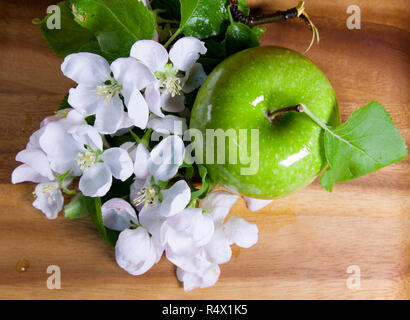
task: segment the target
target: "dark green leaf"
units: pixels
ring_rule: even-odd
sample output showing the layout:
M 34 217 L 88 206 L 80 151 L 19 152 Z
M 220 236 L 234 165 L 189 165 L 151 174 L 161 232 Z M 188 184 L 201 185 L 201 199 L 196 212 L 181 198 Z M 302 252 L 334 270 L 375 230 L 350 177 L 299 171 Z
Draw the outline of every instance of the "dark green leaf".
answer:
M 67 93 L 61 102 L 58 108 L 58 110 L 68 109 L 73 108 L 69 105 L 68 100 L 68 93 Z
M 118 238 L 119 232 L 109 229 L 104 226 L 101 209 L 101 198 L 84 197 L 84 201 L 92 221 L 96 227 L 100 234 L 103 239 L 110 245 L 114 246 Z
M 70 201 L 70 203 L 64 206 L 65 218 L 71 219 L 75 219 L 84 217 L 89 215 L 84 199 L 85 197 L 83 194 L 79 193 Z
M 69 54 L 79 52 L 90 52 L 98 54 L 102 54 L 96 38 L 92 32 L 81 27 L 75 22 L 68 1 L 63 1 L 58 4 L 61 15 L 61 29 L 50 29 L 47 25 L 47 20 L 54 14 L 53 12 L 46 16 L 40 24 L 40 29 L 46 41 L 51 48 L 58 56 L 63 57 L 67 56 Z
M 266 31 L 266 27 L 252 27 L 251 30 L 255 35 L 258 38 L 256 39 L 260 39 L 260 38 Z
M 225 39 L 220 41 L 212 38 L 204 40 L 207 51 L 205 55 L 200 56 L 198 62 L 202 64 L 206 73 L 208 74 L 221 62 L 227 57 Z
M 246 0 L 238 0 L 238 10 L 242 12 L 245 16 L 249 16 L 250 12 L 250 9 L 248 5 Z
M 179 0 L 152 0 L 151 3 L 151 8 L 154 10 L 160 10 L 160 16 L 163 18 L 171 20 L 178 20 L 178 22 L 181 18 L 180 10 L 180 4 Z
M 155 28 L 155 22 L 152 14 L 141 1 L 137 0 L 73 0 L 73 13 L 77 23 L 94 34 L 102 51 L 107 55 L 113 58 L 124 57 L 128 56 L 132 45 L 138 40 L 145 39 L 153 39 Z
M 133 182 L 133 177 L 131 177 L 124 181 L 124 182 L 120 180 L 114 178 L 110 189 L 107 194 L 103 197 L 102 196 L 102 201 L 105 202 L 113 198 L 120 198 L 124 199 L 128 201 L 129 199 L 130 191 L 130 187 Z
M 200 39 L 204 39 L 209 37 L 218 35 L 224 33 L 229 23 L 229 19 L 226 4 L 227 6 L 228 0 L 180 0 L 181 6 L 181 21 L 180 28 L 185 36 L 192 36 Z
M 233 22 L 228 28 L 226 32 L 226 44 L 227 54 L 230 55 L 243 50 L 246 49 L 259 46 L 259 41 L 257 36 L 250 27 L 242 23 L 238 22 Z
M 338 127 L 325 132 L 324 140 L 326 157 L 329 165 L 321 177 L 321 186 L 330 191 L 331 191 L 334 183 L 351 180 L 377 170 L 388 165 L 401 161 L 407 156 L 407 148 L 403 139 L 398 131 L 395 127 L 390 116 L 382 106 L 376 102 L 372 102 L 366 106 L 360 108 L 353 113 L 347 122 Z

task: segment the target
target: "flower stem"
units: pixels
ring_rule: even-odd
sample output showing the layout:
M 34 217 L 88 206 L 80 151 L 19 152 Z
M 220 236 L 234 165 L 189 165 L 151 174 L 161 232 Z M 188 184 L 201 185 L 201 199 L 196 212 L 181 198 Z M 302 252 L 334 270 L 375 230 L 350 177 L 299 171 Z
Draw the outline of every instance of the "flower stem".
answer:
M 178 28 L 175 32 L 164 45 L 165 48 L 167 48 L 175 39 L 182 31 L 182 29 Z

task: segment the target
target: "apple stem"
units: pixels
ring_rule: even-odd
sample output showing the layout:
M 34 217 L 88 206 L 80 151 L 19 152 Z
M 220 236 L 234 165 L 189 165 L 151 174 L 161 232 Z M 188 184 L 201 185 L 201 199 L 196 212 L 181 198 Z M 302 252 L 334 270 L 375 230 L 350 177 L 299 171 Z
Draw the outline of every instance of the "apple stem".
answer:
M 272 111 L 268 111 L 265 116 L 271 123 L 280 115 L 284 113 L 291 112 L 295 112 L 304 113 L 311 118 L 312 122 L 313 121 L 319 126 L 333 135 L 333 133 L 326 124 L 322 122 L 319 118 L 314 115 L 307 106 L 301 103 L 296 105 L 282 108 Z
M 268 111 L 265 115 L 265 116 L 271 123 L 280 115 L 289 112 L 303 112 L 303 106 L 302 104 L 298 104 L 298 105 L 286 107 L 272 111 Z

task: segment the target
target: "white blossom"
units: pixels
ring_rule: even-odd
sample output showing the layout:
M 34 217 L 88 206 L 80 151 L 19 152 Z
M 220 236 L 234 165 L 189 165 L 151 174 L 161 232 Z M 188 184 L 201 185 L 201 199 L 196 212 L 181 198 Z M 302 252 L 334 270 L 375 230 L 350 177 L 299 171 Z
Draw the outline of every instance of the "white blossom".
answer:
M 112 198 L 103 204 L 101 208 L 104 226 L 112 230 L 118 231 L 122 231 L 131 227 L 138 225 L 138 219 L 135 211 L 133 207 L 126 201 L 120 198 Z
M 88 125 L 81 125 L 72 127 L 67 130 L 60 122 L 52 122 L 46 126 L 44 131 L 41 135 L 39 141 L 42 148 L 45 152 L 51 164 L 55 171 L 61 174 L 69 170 L 74 176 L 81 176 L 79 183 L 79 189 L 84 195 L 94 197 L 100 197 L 106 194 L 111 186 L 113 176 L 119 180 L 124 181 L 132 175 L 133 169 L 133 162 L 125 149 L 114 147 L 103 151 L 103 141 L 96 129 Z
M 82 52 L 68 55 L 62 64 L 61 68 L 64 75 L 73 80 L 78 84 L 76 88 L 70 89 L 68 103 L 80 112 L 86 116 L 95 114 L 96 119 L 94 125 L 100 133 L 109 134 L 114 133 L 124 125 L 124 117 L 128 116 L 134 125 L 143 129 L 145 128 L 148 120 L 149 110 L 146 102 L 140 91 L 148 86 L 155 78 L 151 71 L 142 63 L 133 58 L 119 58 L 110 64 L 102 57 L 92 53 Z M 123 104 L 120 95 L 124 98 L 124 102 L 128 110 L 128 114 L 125 113 Z
M 159 259 L 162 253 L 162 251 L 157 248 L 150 235 L 144 227 L 138 227 L 135 229 L 126 229 L 121 232 L 117 241 L 115 248 L 116 262 L 117 260 L 118 265 L 132 275 L 140 275 L 148 271 Z
M 34 207 L 42 211 L 48 219 L 55 219 L 63 207 L 64 199 L 61 191 L 61 187 L 66 187 L 71 180 L 61 181 L 62 186 L 58 180 L 59 173 L 55 172 L 46 153 L 42 148 L 40 142 L 40 138 L 48 126 L 52 123 L 60 123 L 60 125 L 68 127 L 82 122 L 83 120 L 75 110 L 65 110 L 64 112 L 58 113 L 54 116 L 48 117 L 42 122 L 41 128 L 32 134 L 25 149 L 19 152 L 16 156 L 16 161 L 24 163 L 17 167 L 12 173 L 12 184 L 28 181 L 38 183 L 33 193 L 35 199 L 33 203 Z M 60 172 L 62 175 L 64 172 Z
M 155 74 L 156 80 L 148 85 L 145 91 L 145 98 L 153 113 L 160 117 L 164 116 L 161 109 L 171 112 L 180 112 L 184 110 L 184 96 L 182 92 L 188 93 L 199 87 L 205 79 L 206 75 L 201 65 L 196 62 L 201 54 L 205 54 L 207 50 L 203 42 L 193 37 L 185 37 L 178 40 L 173 46 L 169 53 L 162 45 L 155 41 L 151 40 L 141 40 L 136 42 L 131 49 L 130 56 L 135 58 L 142 62 Z
M 46 183 L 41 183 L 37 185 L 33 193 L 36 199 L 33 203 L 33 205 L 36 209 L 41 210 L 45 214 L 48 219 L 56 219 L 58 214 L 63 208 L 64 199 L 58 181 L 51 181 Z

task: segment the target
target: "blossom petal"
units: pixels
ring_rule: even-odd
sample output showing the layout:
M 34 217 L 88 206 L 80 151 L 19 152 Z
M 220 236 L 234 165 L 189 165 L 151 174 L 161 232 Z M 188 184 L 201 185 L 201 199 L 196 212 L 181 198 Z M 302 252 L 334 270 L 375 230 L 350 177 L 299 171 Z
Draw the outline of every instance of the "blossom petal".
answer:
M 206 252 L 210 261 L 217 264 L 222 264 L 227 262 L 231 259 L 232 253 L 229 240 L 226 235 L 222 227 L 218 227 L 220 228 L 215 229 L 212 239 L 206 244 L 205 249 Z
M 248 248 L 252 246 L 257 243 L 258 239 L 258 229 L 256 225 L 248 222 L 241 218 L 235 217 L 231 217 L 224 225 L 225 232 L 230 240 L 237 245 L 244 248 Z
M 42 184 L 38 184 L 35 189 L 36 199 L 33 203 L 33 206 L 37 209 L 41 210 L 45 214 L 48 219 L 56 219 L 58 214 L 63 208 L 64 199 L 61 191 L 58 187 L 52 192 L 43 192 L 43 187 L 47 186 L 51 183 L 44 183 Z
M 160 117 L 164 117 L 164 115 L 162 111 L 161 110 L 161 96 L 159 88 L 159 81 L 155 81 L 147 86 L 144 93 L 145 99 L 151 112 Z
M 43 183 L 49 181 L 49 179 L 45 177 L 40 174 L 35 170 L 29 166 L 25 164 L 22 164 L 13 170 L 12 174 L 11 181 L 14 184 L 28 181 L 38 183 Z
M 160 230 L 164 222 L 164 218 L 160 215 L 158 206 L 149 206 L 145 208 L 142 208 L 140 212 L 139 213 L 139 220 L 142 226 L 148 230 L 151 235 L 152 235 L 159 238 L 160 236 Z
M 196 38 L 192 37 L 185 37 L 178 40 L 173 46 L 169 53 L 170 60 L 172 61 L 175 68 L 182 71 L 188 71 L 194 64 L 198 59 L 201 54 L 206 54 L 207 50 L 203 42 Z
M 139 227 L 133 230 L 127 229 L 121 232 L 117 241 L 115 248 L 116 262 L 117 260 L 118 265 L 132 275 L 140 275 L 148 271 L 154 264 L 157 259 L 157 252 L 147 231 L 144 227 Z
M 138 219 L 135 212 L 134 208 L 126 201 L 120 198 L 113 198 L 103 204 L 101 208 L 103 221 L 104 221 L 104 226 L 108 228 L 113 230 L 120 231 L 130 228 L 132 226 L 132 222 L 138 225 Z
M 166 246 L 167 252 L 171 251 L 177 255 L 191 256 L 195 255 L 199 248 L 195 244 L 192 238 L 182 232 L 179 232 L 170 226 L 166 220 L 162 225 L 160 232 L 161 245 Z
M 159 43 L 155 41 L 151 40 L 140 40 L 135 43 L 132 47 L 130 52 L 130 56 L 141 61 L 152 71 L 163 71 L 164 67 L 168 61 L 168 53 L 166 49 Z
M 185 180 L 180 180 L 175 183 L 168 189 L 162 190 L 161 192 L 163 196 L 163 200 L 161 204 L 161 214 L 165 217 L 169 217 L 178 213 L 182 211 L 189 204 L 191 196 L 191 192 L 189 187 Z
M 247 197 L 243 196 L 244 199 L 249 210 L 254 211 L 256 211 L 270 204 L 273 200 L 269 200 L 252 198 Z
M 114 133 L 118 130 L 122 123 L 124 111 L 123 104 L 119 97 L 115 96 L 111 100 L 109 104 L 97 110 L 95 122 L 94 126 L 100 133 L 105 134 L 110 134 Z
M 188 71 L 183 82 L 184 83 L 182 89 L 183 93 L 189 93 L 200 87 L 203 83 L 207 77 L 207 76 L 201 64 L 199 63 L 195 63 L 192 68 Z
M 177 268 L 177 277 L 179 281 L 183 282 L 184 286 L 184 291 L 190 291 L 196 288 L 204 288 L 212 286 L 218 281 L 220 274 L 220 269 L 218 265 L 213 265 L 201 273 L 197 273 L 189 272 L 180 268 Z
M 109 190 L 111 186 L 112 182 L 112 174 L 110 169 L 107 164 L 101 163 L 96 163 L 87 170 L 83 174 L 80 179 L 79 184 L 79 188 L 82 193 L 86 196 L 93 197 L 101 197 L 105 195 Z
M 132 121 L 134 125 L 142 129 L 146 128 L 149 116 L 149 111 L 147 103 L 142 95 L 139 90 L 134 90 L 132 93 L 127 106 L 128 111 L 128 115 Z
M 157 145 L 153 148 L 148 164 L 149 170 L 154 177 L 156 181 L 166 181 L 173 177 L 177 172 L 179 167 L 182 165 L 184 157 L 185 151 L 185 147 L 182 139 L 178 136 L 173 135 L 168 137 L 164 139 Z
M 102 57 L 98 55 L 92 53 L 84 52 L 77 53 L 71 54 L 65 57 L 64 61 L 61 66 L 62 71 L 64 75 L 79 84 L 83 84 L 89 86 L 94 87 L 101 84 L 110 79 L 110 67 L 107 61 Z
M 44 126 L 32 133 L 26 146 L 26 149 L 41 149 L 41 147 L 39 141 L 40 138 L 44 131 L 46 126 Z
M 128 179 L 132 175 L 133 171 L 133 163 L 127 151 L 123 149 L 118 147 L 114 147 L 106 150 L 101 156 L 101 157 L 104 162 L 104 164 L 108 165 L 111 171 L 113 176 L 117 179 L 124 181 Z
M 148 161 L 150 154 L 149 152 L 143 143 L 139 143 L 135 151 L 134 173 L 137 179 L 144 179 L 148 178 L 149 174 L 150 174 L 148 168 Z
M 76 160 L 78 153 L 83 151 L 82 146 L 75 141 L 71 135 L 67 131 L 63 124 L 59 121 L 50 123 L 45 127 L 39 139 L 39 143 L 43 151 L 47 154 L 47 158 L 49 159 L 51 168 L 58 173 L 62 174 L 69 170 L 71 171 L 73 175 L 79 175 L 81 172 L 75 160 Z
M 185 108 L 185 98 L 183 94 L 177 95 L 176 94 L 173 98 L 170 93 L 166 92 L 162 93 L 160 97 L 161 101 L 161 108 L 166 111 L 175 113 L 178 112 L 182 112 Z
M 68 102 L 73 108 L 81 113 L 85 116 L 93 115 L 97 112 L 98 108 L 106 106 L 106 101 L 102 97 L 98 96 L 96 91 L 96 87 L 92 87 L 80 84 L 75 88 L 71 88 L 69 91 Z
M 180 268 L 186 270 L 184 271 L 200 274 L 204 272 L 208 269 L 214 265 L 214 264 L 207 260 L 204 254 L 203 250 L 198 250 L 197 254 L 191 255 L 180 255 L 176 254 L 170 250 L 166 250 L 166 255 L 167 259 Z
M 50 164 L 45 153 L 38 149 L 34 149 L 28 150 L 26 149 L 19 152 L 16 156 L 15 160 L 26 164 L 36 171 L 41 175 L 49 179 L 50 180 L 54 180 L 54 175 L 50 167 Z
M 86 124 L 85 118 L 83 114 L 78 111 L 74 109 L 72 109 L 67 113 L 66 118 L 65 118 L 61 121 L 64 121 L 72 125 L 75 125 Z
M 187 129 L 186 119 L 172 115 L 167 115 L 162 118 L 154 117 L 152 117 L 148 122 L 147 127 L 152 128 L 154 131 L 165 134 L 173 134 L 182 135 Z
M 221 190 L 222 191 L 214 191 L 209 193 L 205 198 L 200 201 L 200 206 L 201 208 L 210 212 L 215 222 L 220 223 L 225 219 L 234 203 L 237 201 L 238 197 L 237 195 Z
M 186 237 L 185 245 L 192 241 L 195 247 L 199 247 L 203 246 L 208 243 L 211 239 L 213 235 L 214 231 L 214 223 L 211 216 L 208 214 L 203 214 L 202 209 L 198 208 L 189 208 L 182 211 L 177 214 L 172 216 L 167 219 L 167 224 L 175 230 L 178 237 L 180 238 Z M 177 252 L 178 248 L 176 248 L 171 245 L 173 251 Z M 170 244 L 174 240 L 169 237 L 168 236 L 168 240 Z
M 156 80 L 155 75 L 151 72 L 147 66 L 133 58 L 129 57 L 130 58 L 119 58 L 112 62 L 111 67 L 114 77 L 122 86 L 128 88 L 128 90 L 135 90 L 133 89 L 141 90 L 147 87 L 148 84 Z
M 102 150 L 103 148 L 103 142 L 101 136 L 95 128 L 89 125 L 85 124 L 84 125 L 80 125 L 72 127 L 68 131 L 78 143 L 82 145 L 86 145 L 90 147 L 94 150 Z

